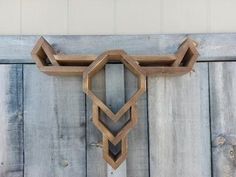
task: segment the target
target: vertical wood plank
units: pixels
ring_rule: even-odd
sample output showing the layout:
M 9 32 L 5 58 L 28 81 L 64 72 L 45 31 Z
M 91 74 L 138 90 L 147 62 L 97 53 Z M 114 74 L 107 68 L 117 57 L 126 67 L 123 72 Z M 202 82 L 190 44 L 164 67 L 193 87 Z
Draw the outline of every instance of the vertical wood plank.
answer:
M 127 177 L 143 177 L 149 175 L 148 157 L 148 142 L 147 119 L 147 105 L 146 94 L 142 95 L 137 103 L 138 109 L 138 113 L 139 119 L 137 124 L 135 128 L 129 133 L 128 138 L 128 147 L 129 149 L 128 154 L 128 158 L 126 161 L 127 167 Z M 96 176 L 97 177 L 107 177 L 107 166 L 102 156 L 102 150 L 100 145 L 102 138 L 101 134 L 96 128 L 91 121 L 91 108 L 92 104 L 90 99 L 87 97 L 87 133 L 87 176 L 90 177 Z M 106 98 L 105 81 L 105 69 L 96 74 L 92 82 L 94 87 L 93 92 L 103 100 L 107 99 Z M 125 79 L 125 99 L 127 100 L 136 91 L 137 87 L 137 81 L 132 74 L 125 69 L 124 77 Z M 116 77 L 116 80 L 113 79 L 113 85 L 118 78 L 119 81 L 119 73 Z
M 22 91 L 22 65 L 0 65 L 0 177 L 23 177 L 23 120 L 22 111 L 23 113 L 22 100 L 22 96 L 23 98 Z
M 24 111 L 25 120 L 24 124 L 25 154 L 25 177 L 49 177 L 53 176 L 62 177 L 86 177 L 86 161 L 85 130 L 85 97 L 82 88 L 82 77 L 63 77 L 49 76 L 41 72 L 33 65 L 26 65 L 24 71 Z
M 208 67 L 206 63 L 196 65 L 196 72 L 180 77 L 150 77 L 148 81 L 149 118 L 150 136 L 150 169 L 151 177 L 190 177 L 211 177 L 210 150 L 210 139 L 209 116 L 208 84 Z
M 232 177 L 236 176 L 236 127 L 236 112 L 235 114 L 236 106 L 236 72 L 235 68 L 236 66 L 236 62 L 224 63 L 222 62 L 217 63 L 209 63 L 210 87 L 211 118 L 212 136 L 212 141 L 213 163 L 213 173 L 214 177 Z
M 129 147 L 127 162 L 127 176 L 130 177 L 148 177 L 149 175 L 149 155 L 148 151 L 149 145 L 148 147 L 149 141 L 148 132 L 147 99 L 147 92 L 145 92 L 139 99 L 137 103 L 138 117 L 138 122 L 136 126 L 132 129 L 128 136 L 128 149 Z M 134 75 L 132 74 L 126 69 L 125 72 L 125 80 L 126 96 L 126 100 L 128 100 L 134 93 L 137 89 L 138 82 Z
M 105 67 L 105 81 L 106 99 L 106 103 L 113 112 L 118 112 L 125 102 L 125 84 L 124 69 L 124 65 L 122 64 L 107 64 Z M 107 163 L 107 177 L 127 177 L 126 160 L 115 170 L 113 170 L 111 166 Z M 120 126 L 119 124 L 123 125 L 126 122 L 120 121 L 117 122 L 116 126 L 110 126 L 108 123 L 109 127 L 111 127 L 115 128 Z
M 86 132 L 87 136 L 87 177 L 95 177 L 93 176 L 100 177 L 106 177 L 107 175 L 107 167 L 106 163 L 103 159 L 102 148 L 101 149 L 102 143 L 102 135 L 100 131 L 96 128 L 92 122 L 92 102 L 87 96 L 86 98 L 86 110 L 87 114 L 86 120 L 87 124 L 87 128 Z M 104 69 L 103 69 L 94 76 L 92 82 L 93 91 L 100 99 L 104 100 L 105 98 L 105 80 L 104 73 L 105 75 Z

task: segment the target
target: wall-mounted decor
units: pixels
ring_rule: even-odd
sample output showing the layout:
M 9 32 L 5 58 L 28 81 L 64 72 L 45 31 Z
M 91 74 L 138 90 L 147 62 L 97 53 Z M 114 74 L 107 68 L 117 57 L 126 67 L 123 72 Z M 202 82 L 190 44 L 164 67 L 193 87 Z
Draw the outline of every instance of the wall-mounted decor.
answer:
M 197 43 L 189 38 L 188 38 L 180 45 L 178 50 L 175 54 L 150 56 L 134 55 L 130 55 L 122 50 L 114 50 L 106 51 L 99 56 L 87 55 L 73 55 L 57 54 L 49 43 L 42 37 L 41 37 L 32 51 L 32 56 L 40 70 L 45 73 L 51 75 L 64 75 L 68 76 L 73 75 L 83 75 L 83 90 L 91 99 L 93 103 L 92 110 L 92 119 L 94 124 L 101 132 L 103 136 L 103 156 L 107 163 L 109 163 L 115 170 L 126 159 L 128 151 L 128 134 L 137 122 L 137 117 L 138 119 L 136 104 L 139 98 L 146 89 L 146 76 L 153 75 L 181 75 L 191 71 L 195 62 L 196 62 L 198 55 L 197 48 Z M 138 89 L 116 113 L 111 110 L 108 105 L 94 93 L 92 87 L 92 79 L 99 71 L 103 69 L 106 64 L 111 62 L 114 63 L 121 63 L 134 75 L 135 75 L 138 81 Z M 105 122 L 101 120 L 101 116 L 106 116 L 114 126 L 129 111 L 129 120 L 118 131 L 114 132 Z

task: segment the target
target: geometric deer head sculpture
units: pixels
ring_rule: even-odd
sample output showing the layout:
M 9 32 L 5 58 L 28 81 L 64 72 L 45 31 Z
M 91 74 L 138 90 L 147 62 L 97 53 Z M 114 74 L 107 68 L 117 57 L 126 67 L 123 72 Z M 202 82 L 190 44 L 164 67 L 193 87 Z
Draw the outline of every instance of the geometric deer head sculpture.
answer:
M 181 75 L 191 71 L 195 62 L 196 62 L 198 55 L 196 42 L 188 38 L 181 44 L 176 54 L 151 56 L 134 56 L 128 55 L 124 50 L 116 50 L 106 51 L 98 56 L 94 56 L 90 55 L 86 56 L 78 55 L 71 55 L 57 54 L 48 42 L 42 37 L 37 42 L 32 51 L 32 56 L 40 70 L 45 73 L 51 75 L 79 75 L 83 76 L 83 90 L 92 101 L 92 119 L 94 124 L 103 136 L 103 156 L 107 163 L 109 163 L 115 170 L 126 159 L 128 151 L 128 134 L 136 124 L 138 119 L 136 103 L 141 95 L 146 89 L 146 76 L 151 75 Z M 128 70 L 136 76 L 138 81 L 138 89 L 124 105 L 116 112 L 112 112 L 108 106 L 94 93 L 91 87 L 92 83 L 92 79 L 96 73 L 103 69 L 106 64 L 115 61 L 124 64 Z M 123 115 L 129 112 L 129 120 L 119 131 L 114 133 L 101 119 L 102 114 L 99 112 L 103 112 L 114 125 L 121 119 Z

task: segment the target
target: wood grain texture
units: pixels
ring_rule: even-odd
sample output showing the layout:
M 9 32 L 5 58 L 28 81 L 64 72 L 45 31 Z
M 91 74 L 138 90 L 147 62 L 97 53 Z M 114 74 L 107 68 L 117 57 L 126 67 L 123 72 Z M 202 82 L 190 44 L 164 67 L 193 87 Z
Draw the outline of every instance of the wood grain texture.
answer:
M 23 136 L 23 115 L 22 117 L 23 110 L 22 87 L 23 89 L 22 78 L 22 65 L 0 65 L 0 177 L 23 177 L 23 145 L 24 141 Z
M 97 55 L 107 50 L 118 49 L 122 49 L 131 55 L 156 55 L 172 53 L 176 52 L 179 46 L 187 36 L 200 43 L 199 44 L 198 50 L 200 54 L 198 61 L 222 60 L 222 56 L 226 60 L 235 60 L 236 50 L 236 42 L 235 44 L 236 36 L 235 32 L 230 34 L 179 34 L 157 35 L 159 34 L 151 35 L 110 35 L 104 36 L 100 35 L 82 36 L 44 36 L 56 50 L 56 52 L 62 52 L 66 54 Z M 41 36 L 0 36 L 0 63 L 33 63 L 30 53 L 37 40 Z
M 87 138 L 87 177 L 95 177 L 93 176 L 100 177 L 106 177 L 107 175 L 107 167 L 106 163 L 103 159 L 102 148 L 102 135 L 101 133 L 95 126 L 92 122 L 92 103 L 91 99 L 86 96 L 86 120 L 87 126 L 86 130 Z M 93 77 L 92 86 L 93 84 L 93 91 L 100 99 L 105 100 L 105 79 L 104 75 L 105 73 L 104 69 L 100 71 Z
M 8 2 L 1 1 L 0 10 L 0 21 L 1 25 L 0 32 L 1 35 L 5 35 L 9 34 L 14 35 L 21 34 L 20 24 L 21 20 L 21 1 L 17 0 L 18 1 L 6 1 Z M 9 20 L 10 19 L 12 20 Z
M 26 65 L 24 68 L 24 123 L 25 166 L 24 175 L 26 177 L 49 177 L 53 176 L 62 177 L 86 177 L 86 169 L 85 120 L 85 96 L 82 90 L 82 77 L 51 77 L 39 72 L 35 65 Z
M 148 111 L 149 115 L 150 153 L 150 169 L 151 177 L 200 177 L 211 177 L 210 146 L 209 115 L 208 84 L 208 65 L 205 63 L 196 65 L 196 72 L 180 77 L 150 77 L 148 80 L 148 103 L 149 107 Z
M 227 63 L 223 62 L 218 63 L 209 63 L 210 85 L 211 120 L 212 136 L 212 141 L 213 163 L 213 173 L 214 177 L 235 177 L 236 175 L 236 127 L 236 91 L 235 93 L 236 85 L 236 72 L 235 68 L 236 66 L 236 62 Z
M 117 112 L 124 105 L 125 101 L 125 84 L 124 69 L 124 65 L 122 64 L 107 64 L 105 67 L 105 81 L 106 99 L 106 103 L 113 112 Z M 126 159 L 115 171 L 108 163 L 107 166 L 107 177 L 127 177 L 127 170 Z M 115 124 L 108 121 L 105 121 L 106 125 L 112 129 L 110 130 L 116 131 L 120 131 L 116 128 L 121 128 L 125 123 L 125 121 L 124 116 L 121 121 L 119 121 Z
M 138 122 L 135 127 L 131 130 L 128 136 L 128 149 L 129 147 L 127 161 L 127 177 L 148 177 L 149 175 L 149 165 L 148 161 L 149 155 L 148 151 L 149 149 L 148 143 L 149 145 L 148 138 L 148 118 L 147 113 L 148 115 L 147 104 L 147 92 L 145 92 L 139 99 L 137 103 L 138 117 Z M 126 95 L 126 99 L 130 98 L 137 89 L 138 82 L 134 75 L 132 74 L 127 70 L 125 70 L 125 81 Z

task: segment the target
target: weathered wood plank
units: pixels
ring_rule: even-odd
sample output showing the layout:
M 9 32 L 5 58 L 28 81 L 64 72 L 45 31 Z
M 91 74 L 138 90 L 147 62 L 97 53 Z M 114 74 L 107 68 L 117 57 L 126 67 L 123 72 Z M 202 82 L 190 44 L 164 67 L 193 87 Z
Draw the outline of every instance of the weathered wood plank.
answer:
M 104 36 L 100 35 L 82 36 L 44 36 L 53 46 L 57 52 L 62 52 L 68 54 L 93 54 L 97 55 L 106 50 L 115 49 L 124 49 L 128 54 L 137 55 L 155 55 L 172 53 L 176 52 L 180 44 L 186 37 L 190 37 L 200 43 L 198 48 L 200 55 L 198 61 L 222 60 L 222 56 L 226 60 L 235 60 L 236 52 L 236 33 L 229 34 L 172 34 L 134 35 L 110 35 Z M 30 55 L 31 51 L 39 36 L 0 36 L 0 63 L 34 63 Z
M 148 131 L 147 100 L 147 92 L 145 92 L 139 99 L 137 103 L 138 117 L 138 122 L 136 126 L 132 129 L 128 136 L 128 149 L 129 147 L 127 162 L 127 176 L 130 177 L 148 177 L 149 175 L 149 160 L 148 147 L 149 149 L 148 143 L 149 145 L 148 139 L 149 139 L 148 135 Z M 134 93 L 137 89 L 138 82 L 134 75 L 132 74 L 127 70 L 125 72 L 125 80 L 126 96 L 126 100 L 128 100 Z
M 210 177 L 211 175 L 210 137 L 209 118 L 208 81 L 208 65 L 206 63 L 196 65 L 196 72 L 180 77 L 150 77 L 148 80 L 148 92 L 150 144 L 150 169 L 151 177 L 200 177 Z
M 87 118 L 86 116 L 87 128 L 86 132 L 87 136 L 87 177 L 95 177 L 93 176 L 100 177 L 106 177 L 107 175 L 107 167 L 106 163 L 103 159 L 102 148 L 101 149 L 102 143 L 102 135 L 92 122 L 92 102 L 87 96 L 86 99 L 86 106 Z M 93 91 L 100 99 L 104 100 L 105 98 L 105 79 L 104 74 L 105 74 L 104 70 L 102 70 L 96 74 L 93 78 L 92 83 Z
M 119 111 L 122 106 L 124 105 L 125 101 L 125 84 L 124 69 L 124 65 L 122 64 L 107 64 L 105 67 L 105 81 L 106 99 L 106 103 L 113 112 L 115 112 Z M 125 160 L 116 170 L 113 170 L 111 166 L 107 163 L 107 177 L 127 177 L 127 173 L 126 162 Z M 113 131 L 117 131 L 117 128 L 119 128 L 118 131 L 124 124 L 126 119 L 123 117 L 121 121 L 118 121 L 115 125 L 114 123 L 110 124 L 107 121 L 106 123 Z
M 62 177 L 86 177 L 86 167 L 85 122 L 85 96 L 82 90 L 82 77 L 51 77 L 39 72 L 35 65 L 26 65 L 24 68 L 24 124 L 25 164 L 24 177 L 49 177 L 53 176 Z
M 23 109 L 23 99 L 22 90 L 23 86 L 22 81 L 22 65 L 0 65 L 0 177 L 23 177 L 23 167 L 24 169 L 23 160 L 23 115 L 22 117 Z
M 236 62 L 224 63 L 211 63 L 209 67 L 210 85 L 211 120 L 212 134 L 212 141 L 213 163 L 213 173 L 214 177 L 236 177 L 236 115 L 236 79 Z

